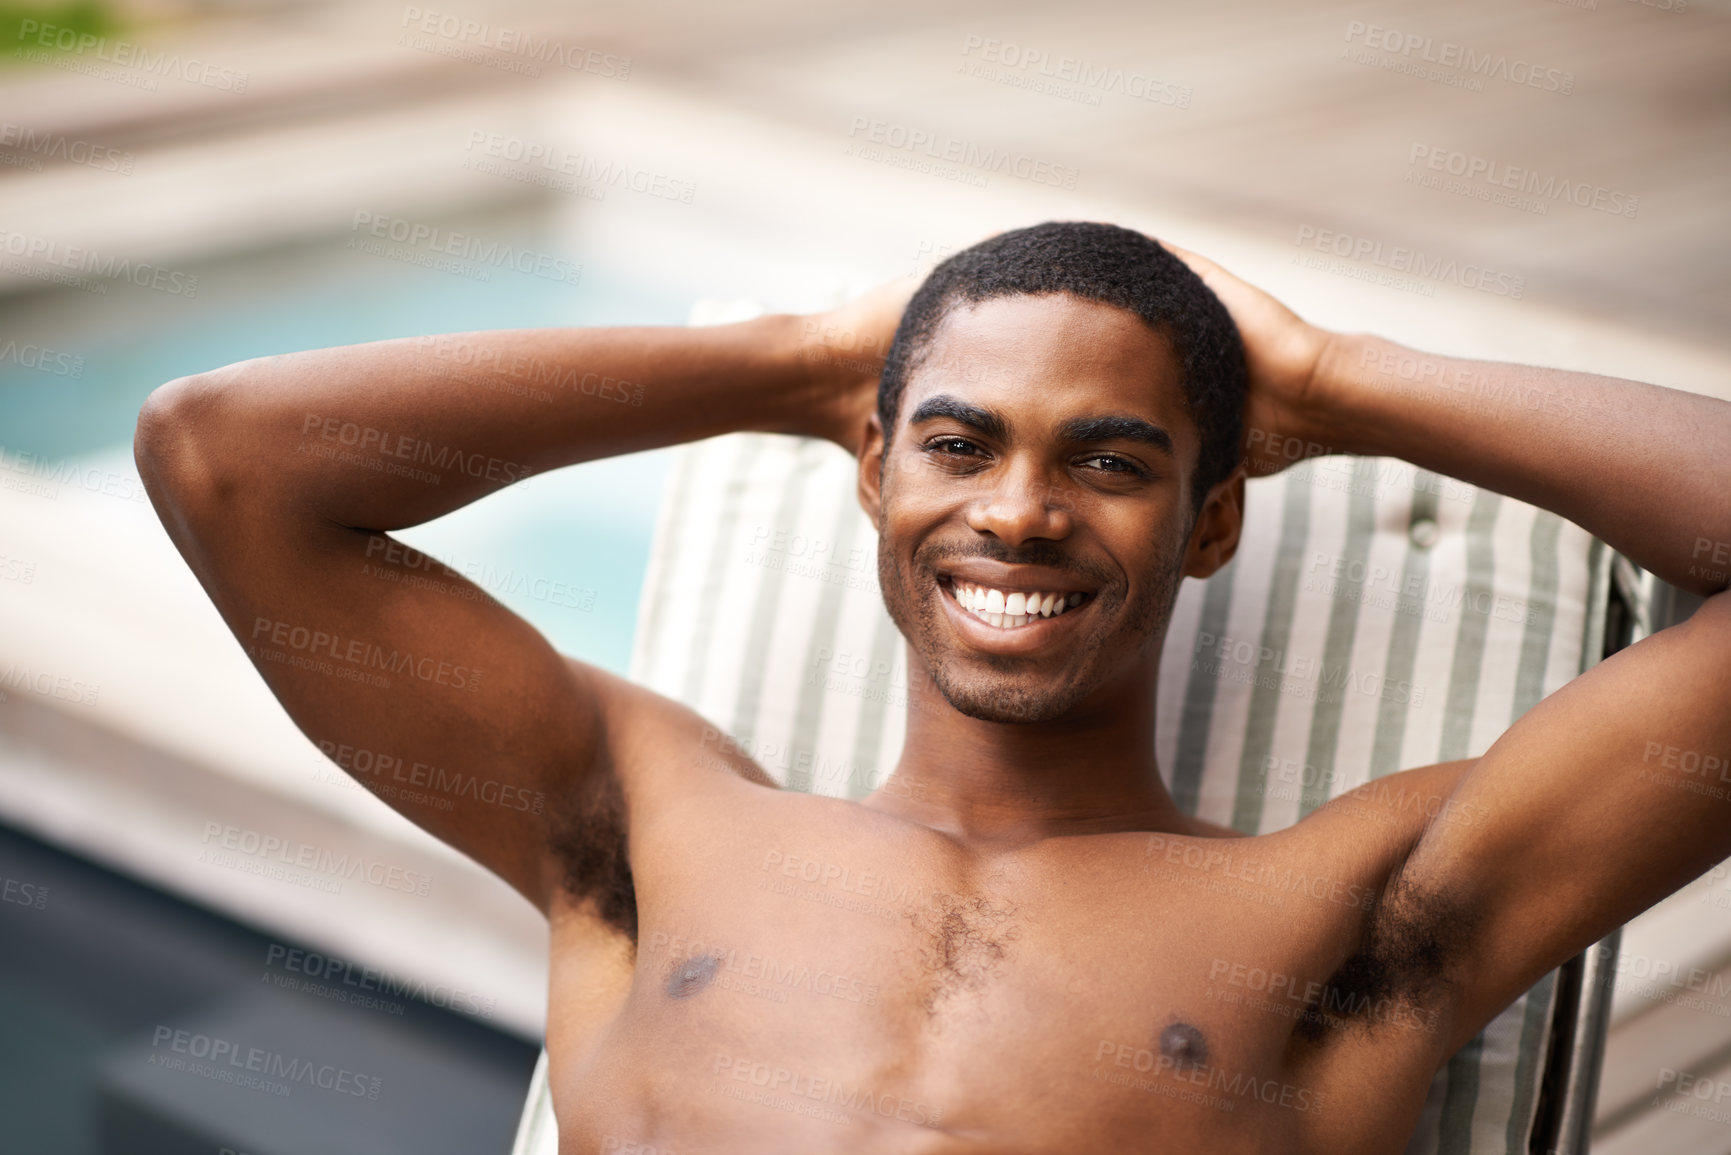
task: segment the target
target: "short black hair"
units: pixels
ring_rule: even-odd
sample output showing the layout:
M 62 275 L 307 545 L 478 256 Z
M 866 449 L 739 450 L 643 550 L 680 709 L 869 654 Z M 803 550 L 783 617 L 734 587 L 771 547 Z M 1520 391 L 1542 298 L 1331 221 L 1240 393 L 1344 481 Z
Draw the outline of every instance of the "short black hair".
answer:
M 1224 304 L 1185 263 L 1144 234 L 1115 225 L 1087 222 L 1049 222 L 1000 234 L 955 254 L 938 265 L 910 299 L 888 351 L 879 384 L 878 409 L 886 443 L 892 438 L 906 380 L 921 363 L 935 332 L 953 307 L 1007 296 L 1064 293 L 1126 309 L 1171 341 L 1180 361 L 1184 399 L 1200 434 L 1200 453 L 1193 480 L 1197 509 L 1210 487 L 1229 476 L 1239 462 L 1247 375 L 1242 340 Z

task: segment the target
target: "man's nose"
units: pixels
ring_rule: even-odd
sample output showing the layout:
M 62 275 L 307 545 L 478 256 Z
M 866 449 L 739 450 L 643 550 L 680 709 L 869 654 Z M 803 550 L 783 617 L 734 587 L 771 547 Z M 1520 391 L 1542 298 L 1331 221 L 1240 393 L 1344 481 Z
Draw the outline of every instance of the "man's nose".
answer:
M 968 511 L 968 523 L 976 532 L 990 533 L 1010 546 L 1032 539 L 1058 540 L 1068 536 L 1071 529 L 1073 507 L 1066 490 L 1030 470 L 1012 469 L 1000 474 L 995 485 L 977 496 Z

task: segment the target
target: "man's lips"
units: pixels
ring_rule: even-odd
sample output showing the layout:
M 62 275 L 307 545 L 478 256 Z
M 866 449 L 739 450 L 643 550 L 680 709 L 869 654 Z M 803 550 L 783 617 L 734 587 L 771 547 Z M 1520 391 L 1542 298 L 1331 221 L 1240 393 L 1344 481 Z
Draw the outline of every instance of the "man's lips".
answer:
M 936 581 L 946 610 L 957 630 L 972 647 L 1000 654 L 1026 654 L 1041 648 L 1053 639 L 1072 630 L 1079 615 L 1086 612 L 1094 595 L 1080 591 L 1023 590 L 986 587 L 962 579 L 941 577 Z
M 1062 571 L 1042 566 L 1022 565 L 1014 566 L 984 558 L 965 558 L 946 564 L 935 566 L 935 571 L 940 581 L 975 585 L 990 590 L 996 589 L 1006 596 L 1013 592 L 1032 593 L 1080 594 L 1090 595 L 1095 592 L 1095 587 Z

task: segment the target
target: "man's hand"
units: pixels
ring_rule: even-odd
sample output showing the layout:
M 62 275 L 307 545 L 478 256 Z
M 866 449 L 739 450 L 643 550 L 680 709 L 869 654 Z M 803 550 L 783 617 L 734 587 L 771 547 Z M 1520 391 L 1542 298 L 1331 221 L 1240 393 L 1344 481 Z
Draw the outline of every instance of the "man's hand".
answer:
M 1245 418 L 1246 462 L 1250 476 L 1263 476 L 1277 472 L 1319 449 L 1307 431 L 1318 367 L 1332 334 L 1303 320 L 1276 299 L 1227 272 L 1210 260 L 1166 242 L 1160 244 L 1186 263 L 1226 306 L 1241 335 L 1245 347 L 1249 384 Z
M 841 445 L 857 458 L 864 443 L 867 421 L 876 408 L 878 384 L 886 354 L 908 301 L 924 279 L 919 275 L 911 275 L 881 285 L 837 308 L 802 318 L 800 356 L 813 374 L 825 383 L 826 409 L 815 419 L 813 432 Z

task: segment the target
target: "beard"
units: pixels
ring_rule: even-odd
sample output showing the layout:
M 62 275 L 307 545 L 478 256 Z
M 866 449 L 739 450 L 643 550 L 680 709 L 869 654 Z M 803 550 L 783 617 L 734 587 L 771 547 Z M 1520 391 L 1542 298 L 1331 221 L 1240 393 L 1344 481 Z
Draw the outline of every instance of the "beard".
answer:
M 906 565 L 886 545 L 880 521 L 878 578 L 886 609 L 946 703 L 965 716 L 994 723 L 1033 724 L 1062 720 L 1081 703 L 1163 639 L 1181 579 L 1184 540 L 1163 553 L 1159 567 L 1147 575 L 1133 598 L 1112 574 L 1079 563 L 1053 542 L 1036 541 L 1015 550 L 991 538 L 980 538 L 963 547 L 924 544 Z M 979 556 L 1007 564 L 1046 566 L 1084 578 L 1097 591 L 1087 603 L 1070 612 L 1088 611 L 1087 626 L 1067 651 L 1037 658 L 975 653 L 960 647 L 937 599 L 947 595 L 937 582 L 937 570 L 945 563 Z

